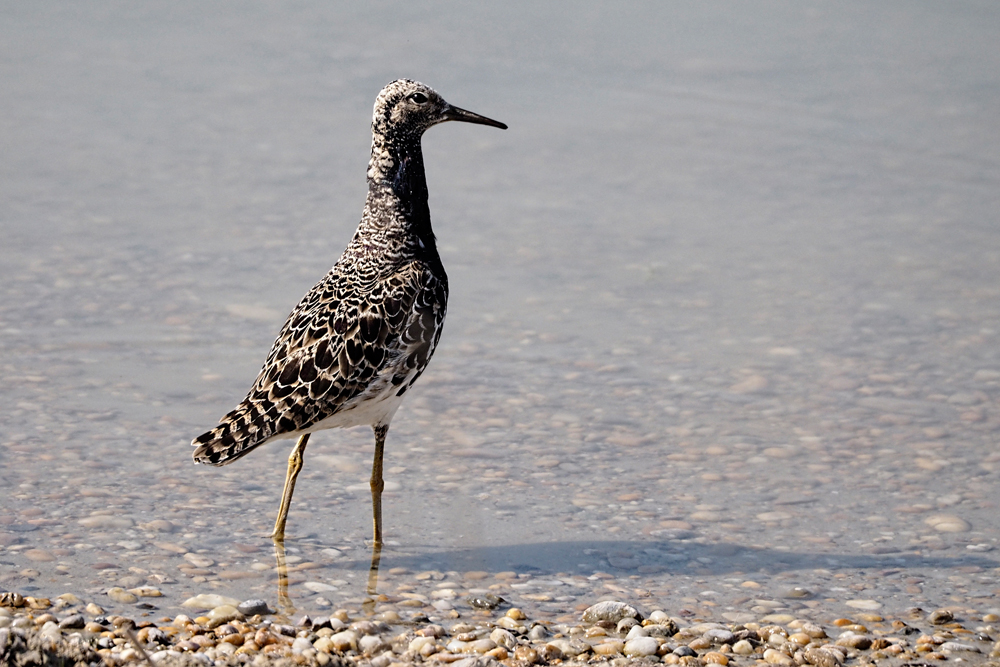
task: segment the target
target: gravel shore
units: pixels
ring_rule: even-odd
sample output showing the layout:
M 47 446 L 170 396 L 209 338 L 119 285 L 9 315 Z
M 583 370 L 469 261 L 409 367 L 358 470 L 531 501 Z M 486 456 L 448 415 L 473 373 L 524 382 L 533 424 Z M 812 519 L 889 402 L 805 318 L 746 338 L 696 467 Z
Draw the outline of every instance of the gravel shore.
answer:
M 5 665 L 124 665 L 148 662 L 158 665 L 359 665 L 381 667 L 420 663 L 447 664 L 459 667 L 577 663 L 714 665 L 740 667 L 759 664 L 816 666 L 929 664 L 949 660 L 978 665 L 1000 665 L 1000 616 L 960 617 L 947 608 L 930 611 L 912 608 L 900 619 L 867 613 L 821 622 L 778 613 L 737 624 L 710 618 L 680 617 L 615 600 L 596 601 L 568 622 L 534 621 L 518 608 L 502 609 L 503 600 L 485 594 L 468 600 L 476 611 L 464 616 L 451 609 L 446 618 L 427 615 L 423 610 L 387 611 L 366 614 L 339 609 L 327 617 L 293 619 L 274 613 L 263 600 L 248 600 L 235 605 L 204 595 L 199 604 L 222 603 L 193 617 L 183 614 L 149 621 L 105 614 L 99 606 L 66 594 L 54 601 L 4 592 L 0 609 L 0 661 Z

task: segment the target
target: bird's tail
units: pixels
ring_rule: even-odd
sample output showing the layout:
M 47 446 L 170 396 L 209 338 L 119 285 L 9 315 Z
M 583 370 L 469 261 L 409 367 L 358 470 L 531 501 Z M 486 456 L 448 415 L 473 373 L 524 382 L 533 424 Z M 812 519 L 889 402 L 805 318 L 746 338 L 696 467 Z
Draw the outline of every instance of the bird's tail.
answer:
M 271 422 L 257 404 L 245 399 L 240 405 L 221 419 L 218 426 L 193 439 L 191 445 L 197 447 L 193 455 L 194 462 L 218 466 L 226 465 L 240 458 L 268 440 L 274 434 L 268 426 Z

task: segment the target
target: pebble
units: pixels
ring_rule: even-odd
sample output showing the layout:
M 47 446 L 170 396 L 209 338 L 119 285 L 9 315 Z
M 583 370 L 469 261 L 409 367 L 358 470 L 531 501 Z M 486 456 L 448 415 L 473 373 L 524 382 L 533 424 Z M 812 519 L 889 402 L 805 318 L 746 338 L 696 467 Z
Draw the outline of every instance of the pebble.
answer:
M 350 630 L 347 630 L 331 635 L 330 640 L 337 651 L 344 651 L 358 648 L 358 639 L 356 633 Z
M 703 637 L 715 644 L 732 644 L 734 639 L 734 633 L 724 628 L 713 628 L 704 633 Z
M 624 654 L 629 657 L 639 657 L 650 656 L 656 654 L 659 647 L 657 640 L 651 637 L 637 637 L 628 641 L 624 645 Z
M 780 651 L 773 648 L 769 648 L 764 651 L 763 655 L 764 661 L 771 664 L 788 665 L 794 664 L 793 659 L 789 656 L 781 651 Z
M 495 628 L 490 634 L 490 638 L 497 646 L 501 646 L 509 650 L 515 649 L 517 644 L 517 638 L 509 631 L 502 628 Z
M 638 625 L 639 623 L 635 618 L 627 617 L 619 621 L 616 626 L 616 631 L 623 634 L 629 632 L 632 627 Z
M 742 655 L 749 655 L 755 652 L 753 645 L 748 640 L 740 640 L 732 645 L 732 651 L 737 654 Z
M 788 614 L 777 613 L 779 614 L 770 614 L 765 616 L 760 620 L 764 623 L 773 624 L 780 624 L 782 625 L 787 624 L 795 620 L 795 616 Z
M 139 597 L 162 597 L 163 593 L 158 589 L 154 587 L 137 587 L 128 589 L 128 592 Z
M 971 524 L 959 517 L 954 515 L 941 514 L 931 516 L 925 519 L 925 523 L 936 531 L 949 533 L 966 532 L 971 531 Z
M 307 590 L 318 593 L 337 591 L 337 586 L 333 586 L 333 585 L 315 581 L 307 581 L 301 585 Z
M 61 629 L 81 629 L 85 627 L 86 621 L 82 614 L 75 614 L 66 617 L 61 621 L 59 622 L 58 627 Z
M 941 625 L 950 623 L 954 620 L 954 616 L 952 612 L 946 609 L 938 609 L 931 613 L 928 618 L 929 622 L 936 625 Z
M 133 524 L 132 520 L 125 517 L 110 515 L 102 515 L 104 514 L 87 517 L 78 521 L 79 525 L 87 528 L 96 529 L 107 529 L 118 530 L 130 528 Z
M 671 622 L 670 618 L 664 611 L 660 610 L 655 610 L 649 614 L 648 620 L 653 623 L 659 624 Z
M 866 650 L 871 646 L 872 642 L 871 638 L 865 635 L 861 635 L 852 633 L 844 633 L 836 641 L 836 645 L 861 650 Z
M 587 608 L 582 615 L 581 620 L 586 623 L 595 623 L 603 621 L 611 623 L 617 623 L 625 618 L 642 619 L 641 615 L 636 608 L 624 603 L 615 601 L 600 602 Z
M 722 666 L 728 665 L 729 661 L 728 657 L 724 654 L 714 651 L 712 651 L 705 654 L 702 658 L 706 663 L 724 665 Z
M 509 617 L 505 616 L 496 621 L 496 625 L 507 630 L 519 630 L 524 627 L 520 622 Z
M 125 604 L 137 603 L 138 597 L 134 594 L 125 590 L 120 587 L 114 587 L 110 589 L 106 593 L 113 601 Z
M 383 651 L 389 647 L 382 638 L 377 635 L 366 635 L 358 640 L 358 650 L 367 655 L 374 655 Z
M 978 647 L 953 641 L 948 641 L 941 644 L 936 648 L 943 652 L 971 652 L 980 653 L 981 651 Z
M 842 664 L 843 660 L 839 652 L 826 650 L 821 648 L 807 649 L 803 654 L 806 662 L 817 667 L 838 667 Z
M 881 608 L 882 604 L 874 600 L 868 599 L 856 599 L 846 601 L 845 604 L 850 607 L 863 610 L 876 610 Z
M 514 660 L 528 664 L 534 664 L 540 662 L 540 656 L 537 650 L 532 647 L 524 645 L 518 645 L 514 652 Z
M 214 594 L 199 594 L 184 601 L 181 606 L 193 609 L 213 609 L 225 605 L 236 607 L 240 604 L 240 601 L 222 595 Z
M 514 620 L 525 620 L 527 617 L 521 609 L 516 607 L 511 607 L 513 608 L 508 609 L 505 615 L 507 617 Z
M 222 625 L 230 622 L 234 620 L 242 620 L 244 616 L 236 607 L 227 604 L 216 607 L 209 612 L 207 616 L 208 620 L 207 625 L 208 629 L 214 629 Z
M 467 603 L 474 608 L 491 610 L 497 608 L 506 601 L 502 598 L 490 593 L 483 594 L 471 594 L 466 599 Z
M 237 606 L 237 610 L 245 616 L 262 615 L 268 615 L 273 613 L 268 606 L 265 600 L 258 599 L 252 599 L 239 603 Z
M 625 642 L 618 639 L 608 639 L 592 647 L 593 652 L 597 655 L 604 656 L 616 655 L 624 652 Z

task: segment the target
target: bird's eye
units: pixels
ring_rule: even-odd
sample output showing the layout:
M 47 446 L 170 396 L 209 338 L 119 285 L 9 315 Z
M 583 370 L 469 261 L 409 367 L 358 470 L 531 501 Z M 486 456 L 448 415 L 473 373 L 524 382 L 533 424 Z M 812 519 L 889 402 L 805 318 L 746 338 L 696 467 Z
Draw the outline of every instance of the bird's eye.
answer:
M 423 104 L 427 102 L 429 98 L 425 94 L 420 92 L 417 92 L 410 95 L 410 99 L 414 102 L 418 104 Z

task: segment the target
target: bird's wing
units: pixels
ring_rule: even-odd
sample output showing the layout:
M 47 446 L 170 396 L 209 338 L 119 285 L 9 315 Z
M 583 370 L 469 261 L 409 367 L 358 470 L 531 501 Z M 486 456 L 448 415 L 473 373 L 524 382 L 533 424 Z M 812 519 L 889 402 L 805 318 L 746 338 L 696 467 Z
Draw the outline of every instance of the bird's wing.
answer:
M 418 262 L 408 263 L 386 278 L 345 279 L 336 267 L 303 298 L 284 324 L 250 392 L 240 405 L 221 419 L 218 426 L 193 440 L 195 461 L 217 465 L 228 464 L 276 435 L 304 430 L 338 412 L 349 401 L 370 389 L 374 383 L 400 385 L 400 395 L 409 387 L 426 364 L 439 338 L 448 286 Z

